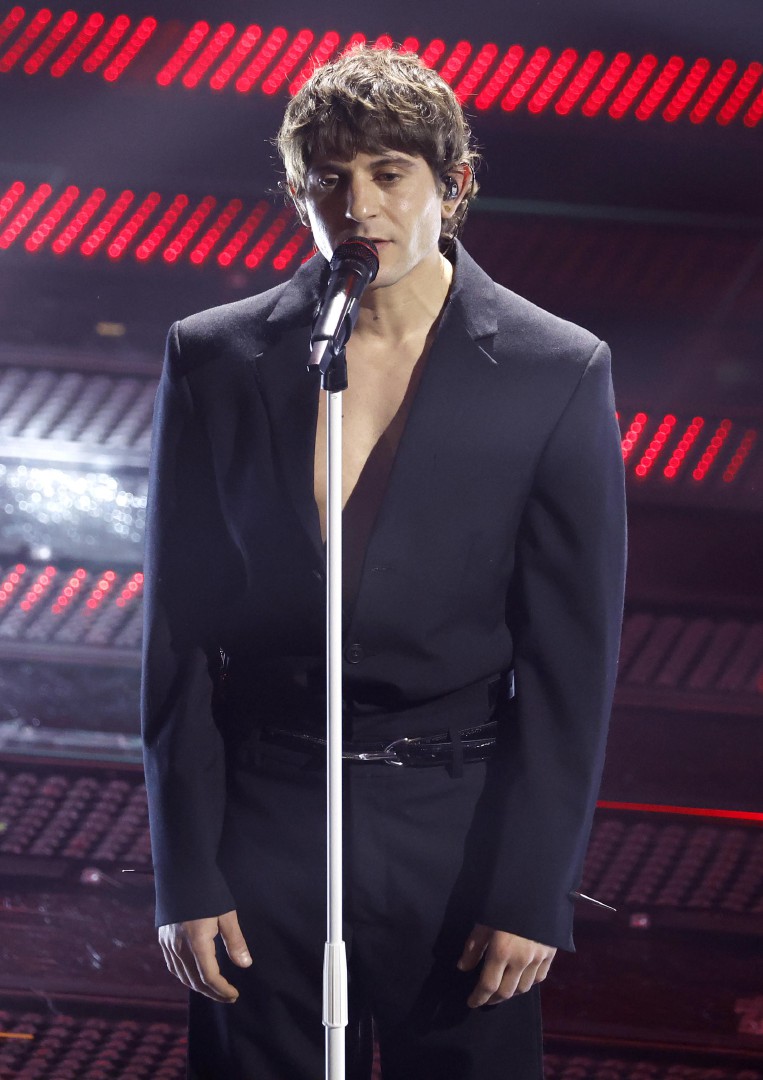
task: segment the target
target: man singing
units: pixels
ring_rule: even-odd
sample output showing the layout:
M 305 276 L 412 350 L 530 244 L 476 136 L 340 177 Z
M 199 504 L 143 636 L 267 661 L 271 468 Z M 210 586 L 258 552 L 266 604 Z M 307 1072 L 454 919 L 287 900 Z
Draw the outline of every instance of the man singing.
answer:
M 494 283 L 455 238 L 476 190 L 471 134 L 452 88 L 411 54 L 362 47 L 317 70 L 288 104 L 278 139 L 290 196 L 318 251 L 289 281 L 254 297 L 187 318 L 172 327 L 156 405 L 147 544 L 143 723 L 160 941 L 168 967 L 190 990 L 189 1076 L 197 1080 L 313 1080 L 323 1074 L 322 971 L 325 930 L 325 668 L 326 396 L 307 367 L 311 329 L 335 248 L 353 236 L 373 241 L 379 251 L 379 274 L 363 294 L 358 321 L 347 348 L 349 385 L 343 396 L 345 926 L 349 971 L 348 1079 L 369 1077 L 372 1019 L 385 1080 L 535 1080 L 543 1075 L 539 992 L 557 948 L 572 949 L 572 916 L 600 777 L 619 646 L 625 558 L 624 476 L 606 343 Z M 356 755 L 408 737 L 403 764 L 361 760 Z

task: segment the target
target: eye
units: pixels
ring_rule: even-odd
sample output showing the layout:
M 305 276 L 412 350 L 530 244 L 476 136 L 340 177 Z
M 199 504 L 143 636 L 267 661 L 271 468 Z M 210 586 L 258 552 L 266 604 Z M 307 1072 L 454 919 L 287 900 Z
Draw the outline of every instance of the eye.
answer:
M 338 177 L 334 174 L 327 174 L 316 177 L 316 183 L 319 188 L 326 190 L 335 187 L 338 181 Z
M 400 179 L 400 174 L 392 172 L 385 172 L 377 175 L 377 180 L 381 181 L 382 183 L 389 184 L 393 183 Z

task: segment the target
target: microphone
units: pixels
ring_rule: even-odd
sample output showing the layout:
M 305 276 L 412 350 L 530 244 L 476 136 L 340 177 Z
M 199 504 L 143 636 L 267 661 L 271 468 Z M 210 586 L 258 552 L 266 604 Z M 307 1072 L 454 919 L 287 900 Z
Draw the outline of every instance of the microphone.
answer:
M 326 365 L 346 344 L 359 315 L 359 300 L 366 286 L 375 279 L 379 266 L 378 252 L 374 242 L 356 235 L 336 247 L 330 263 L 331 272 L 311 335 L 311 351 L 309 366 L 319 366 L 325 373 L 324 357 L 327 352 Z

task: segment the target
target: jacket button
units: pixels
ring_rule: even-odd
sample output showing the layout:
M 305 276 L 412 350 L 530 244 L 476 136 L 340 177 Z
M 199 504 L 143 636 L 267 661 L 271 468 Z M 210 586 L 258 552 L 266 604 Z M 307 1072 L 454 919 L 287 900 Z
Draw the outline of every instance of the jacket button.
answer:
M 360 644 L 355 643 L 347 647 L 345 651 L 345 657 L 349 663 L 354 664 L 361 662 L 364 657 L 364 651 Z

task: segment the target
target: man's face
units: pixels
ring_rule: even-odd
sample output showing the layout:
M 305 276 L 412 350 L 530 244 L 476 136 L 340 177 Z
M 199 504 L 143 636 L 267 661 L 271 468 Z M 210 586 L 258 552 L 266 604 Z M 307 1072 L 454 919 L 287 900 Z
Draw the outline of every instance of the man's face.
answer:
M 322 254 L 329 260 L 338 244 L 357 234 L 373 241 L 379 249 L 380 269 L 371 288 L 381 288 L 395 284 L 417 267 L 438 264 L 443 201 L 441 187 L 424 158 L 394 150 L 372 153 L 361 152 L 350 160 L 319 158 L 311 163 L 307 174 L 304 200 L 315 243 Z

